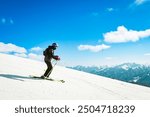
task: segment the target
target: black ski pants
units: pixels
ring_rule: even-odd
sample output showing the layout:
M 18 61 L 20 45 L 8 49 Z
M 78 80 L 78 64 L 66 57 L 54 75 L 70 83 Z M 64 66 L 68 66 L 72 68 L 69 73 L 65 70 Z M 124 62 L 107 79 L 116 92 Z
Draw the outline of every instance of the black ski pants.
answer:
M 51 74 L 53 67 L 52 68 L 52 63 L 49 61 L 45 61 L 45 62 L 47 65 L 47 69 L 44 74 L 45 77 L 49 77 L 50 73 Z

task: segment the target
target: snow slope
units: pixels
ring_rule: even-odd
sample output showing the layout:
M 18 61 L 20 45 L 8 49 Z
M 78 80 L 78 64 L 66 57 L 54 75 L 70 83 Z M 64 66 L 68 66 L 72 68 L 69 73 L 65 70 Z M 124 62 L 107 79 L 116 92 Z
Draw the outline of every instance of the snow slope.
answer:
M 45 63 L 24 58 L 18 57 L 11 55 L 1 54 L 0 52 L 0 99 L 55 99 L 98 99 L 96 100 L 103 99 L 150 99 L 150 88 L 136 85 L 123 82 L 91 74 L 78 71 L 59 66 L 55 67 L 53 72 L 51 75 L 52 78 L 57 79 L 62 79 L 66 81 L 65 83 L 54 82 L 45 80 L 40 80 L 34 79 L 27 77 L 30 75 L 36 75 L 41 76 L 46 68 L 46 67 Z

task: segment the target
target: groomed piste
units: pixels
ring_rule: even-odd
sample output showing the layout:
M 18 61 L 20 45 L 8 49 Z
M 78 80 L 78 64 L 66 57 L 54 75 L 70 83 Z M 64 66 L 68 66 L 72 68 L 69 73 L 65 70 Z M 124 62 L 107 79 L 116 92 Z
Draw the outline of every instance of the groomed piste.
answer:
M 91 74 L 78 71 L 67 68 L 60 66 L 56 66 L 53 71 L 51 75 L 52 78 L 58 80 L 65 80 L 65 83 L 62 83 L 50 81 L 39 79 L 30 78 L 29 75 L 34 75 L 41 76 L 46 68 L 46 65 L 42 62 L 37 61 L 25 58 L 0 53 L 0 99 L 11 100 L 30 100 L 28 99 L 34 100 L 32 99 L 39 100 L 74 100 L 86 100 L 84 99 L 92 100 L 115 99 L 115 100 L 119 99 L 123 100 L 134 99 L 138 99 L 143 100 L 150 99 L 150 88 L 133 84 L 123 82 L 104 77 Z

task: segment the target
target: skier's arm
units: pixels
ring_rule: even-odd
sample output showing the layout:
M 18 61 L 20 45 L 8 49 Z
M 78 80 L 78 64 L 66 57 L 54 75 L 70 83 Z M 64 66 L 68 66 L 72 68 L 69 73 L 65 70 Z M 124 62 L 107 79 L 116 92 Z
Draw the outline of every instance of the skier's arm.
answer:
M 56 56 L 55 57 L 54 52 L 51 48 L 50 51 L 50 55 L 53 59 L 58 60 L 58 56 Z

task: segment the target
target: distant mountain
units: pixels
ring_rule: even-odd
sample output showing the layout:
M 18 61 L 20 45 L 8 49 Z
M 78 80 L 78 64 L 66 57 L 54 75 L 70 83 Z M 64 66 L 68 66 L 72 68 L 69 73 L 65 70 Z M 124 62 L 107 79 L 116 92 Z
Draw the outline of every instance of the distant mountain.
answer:
M 102 76 L 108 77 L 110 78 L 119 80 L 132 83 L 146 86 L 150 87 L 150 66 L 146 65 L 144 65 L 133 63 L 126 63 L 122 64 L 114 66 L 109 67 L 107 66 L 98 66 L 100 67 L 93 66 L 89 67 L 81 66 L 72 67 L 70 68 L 75 69 L 81 71 L 88 72 L 94 74 L 96 74 Z

